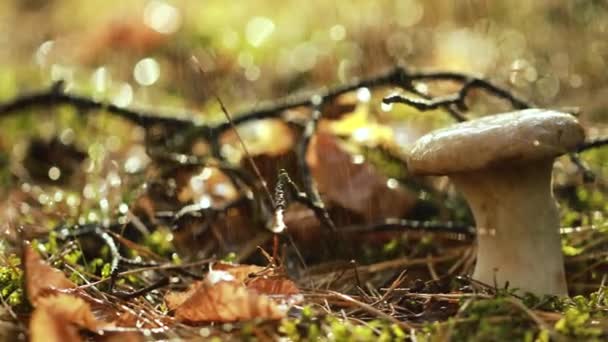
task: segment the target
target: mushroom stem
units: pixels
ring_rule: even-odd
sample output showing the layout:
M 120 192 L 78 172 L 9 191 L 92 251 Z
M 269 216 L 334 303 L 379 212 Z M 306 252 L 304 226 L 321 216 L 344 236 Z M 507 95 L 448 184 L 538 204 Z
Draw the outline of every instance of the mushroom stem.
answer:
M 456 173 L 450 175 L 456 186 L 465 196 L 473 213 L 476 222 L 478 234 L 478 247 L 477 260 L 473 278 L 485 283 L 502 287 L 508 282 L 510 288 L 515 288 L 540 295 L 548 294 L 566 296 L 567 290 L 559 230 L 559 216 L 556 203 L 553 195 L 551 178 L 553 158 L 544 160 L 467 172 Z

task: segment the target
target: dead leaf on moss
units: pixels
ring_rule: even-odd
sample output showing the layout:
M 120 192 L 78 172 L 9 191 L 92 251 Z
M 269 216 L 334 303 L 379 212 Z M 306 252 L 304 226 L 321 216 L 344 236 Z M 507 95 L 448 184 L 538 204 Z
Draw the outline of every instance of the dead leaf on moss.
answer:
M 72 289 L 77 286 L 72 282 L 59 270 L 54 268 L 44 261 L 36 251 L 28 243 L 24 248 L 25 285 L 28 298 L 31 304 L 36 307 L 40 298 L 49 291 L 58 290 Z
M 267 296 L 259 294 L 238 283 L 229 281 L 222 281 L 212 285 L 204 285 L 199 287 L 194 294 L 179 306 L 175 309 L 175 317 L 179 320 L 195 323 L 210 322 L 226 322 L 243 321 L 255 319 L 277 320 L 285 317 L 285 312 Z
M 49 296 L 42 296 L 38 298 L 36 302 L 37 306 L 32 315 L 30 322 L 30 327 L 31 341 L 35 342 L 76 341 L 81 341 L 78 331 L 81 327 L 93 331 L 98 330 L 102 325 L 93 315 L 89 304 L 79 297 L 65 294 L 54 294 Z

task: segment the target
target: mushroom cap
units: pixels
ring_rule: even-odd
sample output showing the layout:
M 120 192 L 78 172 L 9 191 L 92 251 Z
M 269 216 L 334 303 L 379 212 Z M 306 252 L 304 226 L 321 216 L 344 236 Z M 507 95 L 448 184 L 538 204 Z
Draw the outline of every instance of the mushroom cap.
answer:
M 554 158 L 576 148 L 584 139 L 584 132 L 577 119 L 569 114 L 545 109 L 529 109 L 519 111 L 487 116 L 434 131 L 421 137 L 413 144 L 408 157 L 408 168 L 413 174 L 441 175 L 479 170 L 514 163 L 522 163 L 537 160 Z

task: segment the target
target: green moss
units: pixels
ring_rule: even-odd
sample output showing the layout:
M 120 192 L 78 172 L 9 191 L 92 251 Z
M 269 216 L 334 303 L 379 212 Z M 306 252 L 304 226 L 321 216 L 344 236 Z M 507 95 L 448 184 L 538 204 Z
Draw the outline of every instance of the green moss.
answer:
M 11 307 L 17 307 L 25 304 L 24 293 L 22 286 L 23 282 L 23 273 L 20 267 L 21 261 L 19 257 L 14 254 L 11 254 L 7 256 L 3 256 L 4 264 L 0 266 L 0 296 L 4 302 L 8 303 Z
M 173 235 L 171 231 L 167 228 L 161 227 L 145 237 L 143 243 L 147 247 L 153 252 L 161 256 L 166 257 L 171 256 L 175 252 L 175 248 L 172 242 L 173 240 Z
M 309 307 L 304 307 L 302 311 L 300 319 L 284 319 L 279 327 L 279 333 L 290 340 L 295 341 L 323 341 L 340 342 L 353 341 L 366 342 L 403 341 L 407 340 L 408 336 L 398 325 L 381 320 L 374 320 L 361 324 L 356 324 L 350 321 L 330 315 L 324 316 L 316 316 L 313 310 Z

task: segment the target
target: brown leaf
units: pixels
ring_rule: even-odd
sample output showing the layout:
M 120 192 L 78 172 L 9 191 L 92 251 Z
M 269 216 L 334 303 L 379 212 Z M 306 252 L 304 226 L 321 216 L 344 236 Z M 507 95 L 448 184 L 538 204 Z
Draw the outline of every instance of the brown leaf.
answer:
M 253 279 L 246 284 L 249 289 L 253 289 L 262 294 L 271 295 L 284 295 L 286 296 L 299 294 L 300 292 L 298 288 L 294 282 L 284 277 L 278 276 L 267 277 L 263 276 L 264 277 L 258 277 Z
M 91 331 L 96 331 L 101 325 L 93 315 L 89 304 L 79 297 L 65 294 L 56 294 L 37 298 L 37 305 L 31 318 L 30 325 L 31 341 L 51 342 L 58 341 L 81 341 L 80 337 L 78 333 L 79 328 L 85 328 Z
M 33 306 L 37 306 L 39 299 L 43 297 L 45 293 L 52 292 L 55 290 L 73 289 L 77 286 L 72 282 L 59 270 L 52 267 L 42 259 L 38 253 L 28 243 L 24 248 L 25 285 L 29 301 Z
M 188 290 L 180 292 L 172 291 L 168 292 L 165 296 L 164 299 L 167 306 L 170 310 L 174 310 L 181 305 L 195 293 L 203 284 L 202 282 L 195 282 L 189 286 Z
M 342 148 L 336 138 L 331 134 L 320 132 L 316 136 L 307 155 L 307 161 L 311 167 L 311 171 L 316 180 L 320 192 L 327 198 L 329 202 L 350 210 L 364 217 L 367 221 L 371 221 L 388 217 L 401 217 L 413 207 L 417 199 L 416 195 L 402 188 L 388 188 L 387 183 L 388 179 L 367 162 L 353 162 L 353 156 Z
M 355 109 L 357 105 L 358 101 L 357 97 L 355 93 L 351 92 L 352 93 L 343 94 L 341 95 L 333 101 L 323 104 L 322 111 L 324 119 L 338 119 L 342 118 L 345 114 L 352 113 Z
M 230 274 L 234 277 L 236 281 L 244 283 L 254 277 L 263 273 L 270 274 L 268 273 L 273 271 L 271 269 L 255 265 L 238 265 L 227 263 L 218 262 L 213 265 L 213 270 L 218 271 L 224 271 Z
M 175 312 L 175 317 L 180 320 L 194 323 L 209 322 L 229 322 L 249 320 L 256 318 L 271 320 L 277 320 L 285 317 L 285 312 L 278 307 L 271 299 L 264 295 L 251 291 L 244 286 L 235 282 L 226 281 L 222 281 L 212 285 L 204 285 L 199 287 L 194 294 L 179 306 Z
M 117 332 L 107 333 L 100 337 L 95 340 L 103 342 L 142 342 L 145 340 L 142 333 L 137 332 L 129 331 L 127 332 Z

